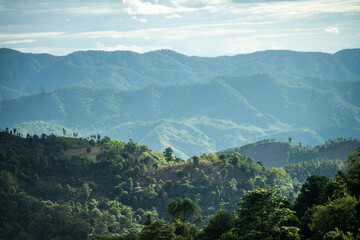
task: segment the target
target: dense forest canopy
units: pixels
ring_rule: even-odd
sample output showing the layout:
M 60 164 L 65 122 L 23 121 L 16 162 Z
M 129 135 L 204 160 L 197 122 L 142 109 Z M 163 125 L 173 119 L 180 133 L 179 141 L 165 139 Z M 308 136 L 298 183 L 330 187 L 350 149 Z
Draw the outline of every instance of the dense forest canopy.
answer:
M 0 181 L 1 207 L 0 238 L 9 239 L 188 239 L 292 239 L 306 238 L 320 239 L 324 236 L 328 239 L 346 239 L 354 239 L 359 233 L 360 224 L 359 220 L 360 148 L 350 155 L 345 162 L 337 159 L 315 159 L 308 161 L 291 163 L 281 168 L 267 168 L 263 164 L 237 152 L 213 154 L 203 154 L 184 160 L 174 156 L 171 147 L 161 152 L 153 152 L 146 146 L 132 141 L 124 142 L 97 135 L 93 135 L 87 139 L 63 137 L 52 135 L 28 135 L 21 138 L 17 129 L 7 129 L 0 133 Z M 341 143 L 357 141 L 354 139 L 338 138 L 316 148 L 319 149 L 332 149 L 331 145 L 347 146 Z

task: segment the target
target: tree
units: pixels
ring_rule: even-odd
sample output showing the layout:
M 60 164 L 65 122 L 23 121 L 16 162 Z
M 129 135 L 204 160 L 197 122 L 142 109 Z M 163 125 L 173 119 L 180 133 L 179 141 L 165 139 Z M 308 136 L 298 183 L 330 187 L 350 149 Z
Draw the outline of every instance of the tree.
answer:
M 65 226 L 65 232 L 69 234 L 73 239 L 86 239 L 91 229 L 91 225 L 84 220 L 80 218 L 75 218 L 72 222 L 66 225 Z
M 188 240 L 195 239 L 195 237 L 198 234 L 199 230 L 195 225 L 180 221 L 181 220 L 177 219 L 173 222 L 174 230 L 175 228 L 174 232 L 176 236 L 173 240 Z
M 163 151 L 164 156 L 168 162 L 173 160 L 172 153 L 173 155 L 173 149 L 172 151 L 171 147 L 167 147 L 169 148 L 166 148 L 164 152 Z
M 153 222 L 152 216 L 150 212 L 148 214 L 147 212 L 146 218 L 144 224 L 144 226 L 148 226 L 152 224 Z
M 140 233 L 139 238 L 139 240 L 167 240 L 171 239 L 175 236 L 174 232 L 174 228 L 171 224 L 161 219 L 152 220 L 151 214 L 147 214 L 146 220 L 144 224 L 144 227 Z
M 227 210 L 221 209 L 210 219 L 210 221 L 208 225 L 204 227 L 201 239 L 204 240 L 209 240 L 218 239 L 222 236 L 221 235 L 231 230 L 233 226 L 235 217 L 233 213 Z
M 348 187 L 351 193 L 357 197 L 359 197 L 360 195 L 360 147 L 358 147 L 356 152 L 353 153 L 349 155 L 349 157 L 345 163 L 345 168 L 346 172 L 345 176 L 347 184 Z
M 192 158 L 192 162 L 193 161 L 195 166 L 197 166 L 199 164 L 200 160 L 201 159 L 197 156 L 195 154 Z
M 231 231 L 229 231 L 221 235 L 221 238 L 218 240 L 239 240 L 240 238 L 240 236 Z
M 200 221 L 201 217 L 201 210 L 196 201 L 192 201 L 191 199 L 187 198 L 183 199 L 177 198 L 177 199 L 169 203 L 166 209 L 172 218 L 173 217 L 174 219 L 178 219 L 183 222 L 190 221 L 195 222 Z
M 235 220 L 233 232 L 239 235 L 241 239 L 263 239 L 300 239 L 298 233 L 299 229 L 296 227 L 297 219 L 293 211 L 289 210 L 290 200 L 276 193 L 276 189 L 263 189 L 259 188 L 246 192 L 244 197 L 240 203 L 238 203 L 239 206 L 236 212 L 238 216 Z
M 289 137 L 288 140 L 288 141 L 291 145 L 293 139 L 291 138 L 293 137 Z
M 324 235 L 323 240 L 356 240 L 350 232 L 348 232 L 345 234 L 337 228 L 334 229 L 336 230 L 330 231 L 328 232 Z
M 329 178 L 322 176 L 312 175 L 307 178 L 307 182 L 304 183 L 297 198 L 296 199 L 294 205 L 294 209 L 296 213 L 299 218 L 303 216 L 305 214 L 306 210 L 315 205 L 321 204 L 327 201 L 328 197 L 323 194 L 325 187 L 328 183 L 330 180 Z
M 324 236 L 327 232 L 331 231 L 337 228 L 341 231 L 346 232 L 350 232 L 356 235 L 359 231 L 360 225 L 360 204 L 355 197 L 353 197 L 346 195 L 348 196 L 331 201 L 324 205 L 317 205 L 311 219 L 312 221 L 310 228 L 316 236 L 320 237 Z

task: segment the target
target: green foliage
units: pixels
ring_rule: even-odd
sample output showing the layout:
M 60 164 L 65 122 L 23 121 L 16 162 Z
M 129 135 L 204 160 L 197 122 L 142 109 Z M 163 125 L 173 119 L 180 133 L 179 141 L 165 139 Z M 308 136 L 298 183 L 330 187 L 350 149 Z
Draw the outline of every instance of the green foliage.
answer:
M 241 239 L 299 239 L 298 228 L 296 229 L 297 219 L 293 211 L 289 210 L 290 205 L 290 201 L 279 194 L 278 195 L 274 189 L 254 189 L 254 190 L 246 192 L 236 211 L 238 218 L 235 219 L 234 227 L 233 231 L 239 235 Z
M 313 175 L 307 178 L 307 182 L 303 184 L 299 194 L 296 199 L 293 207 L 299 217 L 303 216 L 307 210 L 316 205 L 320 205 L 326 203 L 330 199 L 341 197 L 346 193 L 346 187 L 339 181 L 335 180 L 322 176 Z
M 336 230 L 330 231 L 328 232 L 324 235 L 323 240 L 356 240 L 350 232 L 348 232 L 345 234 L 337 228 L 334 229 Z
M 320 205 L 316 206 L 315 212 L 313 213 L 312 220 L 310 227 L 313 232 L 315 236 L 323 236 L 327 233 L 337 228 L 344 233 L 349 232 L 355 234 L 355 237 L 359 233 L 360 223 L 359 217 L 360 213 L 359 209 L 360 203 L 356 198 L 347 195 L 347 196 L 333 200 L 324 205 Z
M 173 161 L 173 155 L 172 157 L 173 151 L 170 147 L 169 147 L 165 149 L 163 153 L 165 157 L 168 162 Z
M 360 195 L 360 147 L 358 147 L 356 151 L 350 155 L 348 159 L 345 163 L 345 166 L 346 174 L 345 174 L 348 187 L 351 193 L 357 197 L 359 197 Z
M 199 157 L 194 155 L 192 158 L 192 160 L 195 166 L 197 166 L 199 164 L 200 160 L 200 158 Z
M 175 218 L 173 219 L 178 219 L 183 222 L 188 222 L 186 221 L 195 222 L 201 220 L 201 210 L 197 202 L 192 200 L 188 198 L 183 199 L 177 198 L 177 199 L 169 203 L 167 207 L 166 208 L 171 217 Z
M 220 239 L 218 240 L 237 240 L 241 239 L 239 235 L 235 233 L 231 232 L 233 231 L 229 231 L 221 235 Z
M 296 163 L 292 163 L 288 164 L 283 167 L 290 176 L 295 179 L 303 184 L 310 175 L 314 175 L 330 177 L 334 177 L 338 171 L 343 171 L 344 165 L 342 161 L 338 159 L 314 159 L 310 160 Z
M 233 213 L 227 210 L 221 209 L 210 219 L 210 220 L 209 224 L 203 228 L 203 232 L 201 233 L 200 238 L 202 240 L 206 240 L 219 239 L 225 233 L 231 230 L 234 224 L 234 221 L 235 217 Z
M 174 228 L 173 225 L 161 219 L 157 219 L 152 221 L 152 220 L 148 222 L 148 225 L 145 225 L 139 235 L 139 240 L 167 240 L 171 239 L 175 236 L 174 232 Z

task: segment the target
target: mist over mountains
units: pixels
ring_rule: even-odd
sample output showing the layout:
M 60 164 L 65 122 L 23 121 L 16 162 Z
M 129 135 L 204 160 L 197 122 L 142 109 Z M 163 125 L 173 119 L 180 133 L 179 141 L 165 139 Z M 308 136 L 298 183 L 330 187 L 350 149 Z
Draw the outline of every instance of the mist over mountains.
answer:
M 27 54 L 8 49 L 0 49 L 0 128 L 10 127 L 24 133 L 53 133 L 61 135 L 64 127 L 68 134 L 75 132 L 84 137 L 96 133 L 113 138 L 125 140 L 132 139 L 137 142 L 148 145 L 151 149 L 160 151 L 169 146 L 173 148 L 175 153 L 184 158 L 204 152 L 210 152 L 236 146 L 266 138 L 285 140 L 291 136 L 295 142 L 313 145 L 322 143 L 326 140 L 337 136 L 360 137 L 360 49 L 344 50 L 334 54 L 318 53 L 306 53 L 287 51 L 268 51 L 241 55 L 212 58 L 190 57 L 168 50 L 163 50 L 140 54 L 126 51 L 110 52 L 93 51 L 77 52 L 62 57 L 45 54 Z

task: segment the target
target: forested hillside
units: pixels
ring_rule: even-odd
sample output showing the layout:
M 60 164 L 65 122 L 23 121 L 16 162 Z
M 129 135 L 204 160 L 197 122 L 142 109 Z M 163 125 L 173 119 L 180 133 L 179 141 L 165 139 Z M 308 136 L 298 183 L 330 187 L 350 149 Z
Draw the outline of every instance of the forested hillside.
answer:
M 299 234 L 303 236 L 322 236 L 333 229 L 335 234 L 357 234 L 360 225 L 356 219 L 358 201 L 352 195 L 358 197 L 359 171 L 358 167 L 360 159 L 359 152 L 354 153 L 345 164 L 346 173 L 337 174 L 336 179 L 315 176 L 306 180 L 307 176 L 300 178 L 304 173 L 299 166 L 306 168 L 306 164 L 281 168 L 266 168 L 259 162 L 238 153 L 230 153 L 217 155 L 213 153 L 194 156 L 186 161 L 174 156 L 171 148 L 167 148 L 163 153 L 150 151 L 147 146 L 132 142 L 123 142 L 94 134 L 87 139 L 60 137 L 53 135 L 28 135 L 24 138 L 20 137 L 17 129 L 9 129 L 0 133 L 0 175 L 1 205 L 0 238 L 9 239 L 85 239 L 106 234 L 114 237 L 99 236 L 93 239 L 155 239 L 154 234 L 158 231 L 169 239 L 217 239 L 224 233 L 229 237 L 224 239 L 247 239 L 246 234 L 252 232 L 247 227 L 256 227 L 255 223 L 248 225 L 240 224 L 241 220 L 249 223 L 245 216 L 257 214 L 248 208 L 247 202 L 254 204 L 261 199 L 266 202 L 273 198 L 277 200 L 269 205 L 274 209 L 267 211 L 274 216 L 283 216 L 272 222 L 265 222 L 271 227 L 272 234 L 286 235 L 291 239 L 298 239 Z M 323 215 L 334 206 L 339 206 L 349 219 L 345 225 L 339 225 L 334 215 L 328 214 L 326 219 L 335 219 L 329 226 L 320 225 L 326 220 Z M 326 170 L 325 165 L 313 164 L 312 168 L 324 175 L 334 177 L 335 173 L 333 167 Z M 193 210 L 184 215 L 176 210 L 183 202 L 189 204 Z M 216 221 L 225 221 L 229 221 L 220 230 Z M 313 204 L 326 204 L 315 209 L 307 210 Z M 284 196 L 295 200 L 294 207 Z M 277 190 L 265 190 L 259 188 L 275 188 Z M 242 207 L 238 208 L 237 203 L 242 200 Z M 279 204 L 280 213 L 274 204 Z M 310 198 L 309 191 L 316 196 Z M 297 193 L 300 189 L 300 195 L 295 199 Z M 236 216 L 231 213 L 236 208 Z M 313 185 L 318 186 L 317 190 L 313 189 Z M 199 222 L 201 213 L 203 221 Z M 309 220 L 312 225 L 308 228 Z M 299 181 L 293 176 L 298 176 Z
M 287 82 L 275 78 L 267 74 L 257 74 L 252 76 L 234 77 L 220 77 L 207 82 L 182 85 L 163 86 L 155 85 L 136 90 L 98 89 L 86 87 L 58 88 L 57 90 L 13 99 L 8 99 L 0 101 L 0 125 L 3 129 L 7 127 L 16 128 L 24 134 L 51 134 L 62 135 L 62 128 L 68 129 L 68 133 L 77 132 L 83 137 L 95 133 L 115 138 L 130 139 L 148 145 L 153 149 L 161 151 L 169 145 L 173 148 L 176 155 L 185 158 L 204 152 L 212 152 L 231 147 L 239 146 L 265 138 L 273 138 L 285 140 L 291 137 L 304 145 L 317 145 L 328 139 L 340 136 L 351 137 L 360 136 L 360 108 L 356 89 L 360 88 L 360 81 L 350 82 L 337 82 L 321 80 L 306 80 Z
M 285 142 L 277 141 L 274 139 L 266 139 L 256 142 L 233 148 L 229 148 L 218 152 L 218 154 L 230 154 L 236 152 L 251 157 L 256 161 L 261 161 L 266 167 L 281 167 L 290 163 L 297 163 L 317 159 L 337 159 L 343 162 L 347 159 L 349 154 L 355 151 L 360 144 L 360 140 L 356 138 L 350 138 L 346 139 L 342 137 L 338 137 L 331 140 L 326 141 L 325 144 L 321 144 L 314 147 L 308 146 L 302 146 L 301 142 L 298 144 L 293 144 L 290 142 Z

